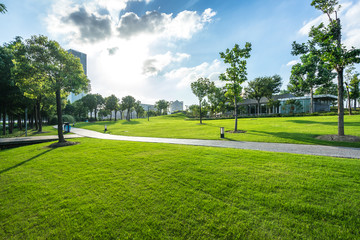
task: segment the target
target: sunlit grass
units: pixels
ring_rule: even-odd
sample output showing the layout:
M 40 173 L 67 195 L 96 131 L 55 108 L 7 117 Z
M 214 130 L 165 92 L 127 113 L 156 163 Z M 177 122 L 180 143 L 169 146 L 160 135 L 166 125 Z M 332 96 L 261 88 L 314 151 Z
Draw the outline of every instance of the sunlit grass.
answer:
M 355 239 L 359 238 L 360 214 L 360 164 L 358 160 L 255 151 L 161 144 L 128 142 L 88 139 L 75 139 L 81 144 L 73 146 L 54 149 L 44 148 L 48 143 L 0 151 L 0 239 L 185 239 Z
M 337 134 L 337 116 L 313 116 L 311 117 L 288 117 L 266 118 L 243 118 L 238 120 L 238 129 L 247 131 L 244 133 L 238 134 L 226 133 L 224 137 L 228 140 L 247 141 L 307 144 L 335 145 L 342 146 L 360 147 L 360 143 L 349 143 L 324 141 L 315 139 L 315 137 L 320 135 Z M 163 116 L 150 118 L 150 122 L 146 119 L 134 119 L 129 122 L 124 120 L 116 121 L 109 121 L 90 123 L 79 123 L 75 126 L 102 132 L 104 132 L 104 126 L 107 125 L 108 133 L 116 135 L 156 137 L 173 138 L 208 139 L 220 139 L 220 127 L 225 127 L 225 131 L 234 130 L 234 120 L 230 119 L 224 120 L 205 120 L 201 126 L 198 121 L 189 121 L 180 115 L 175 116 L 177 117 Z M 360 115 L 355 115 L 351 116 L 345 116 L 345 134 L 349 135 L 360 136 Z

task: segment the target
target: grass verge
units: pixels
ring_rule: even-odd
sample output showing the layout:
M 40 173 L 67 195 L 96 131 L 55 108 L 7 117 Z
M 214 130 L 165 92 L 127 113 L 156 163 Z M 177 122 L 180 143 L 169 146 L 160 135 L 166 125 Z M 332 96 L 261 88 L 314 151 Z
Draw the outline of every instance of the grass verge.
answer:
M 92 239 L 236 239 L 355 239 L 359 237 L 360 215 L 360 164 L 359 160 L 242 150 L 162 144 L 127 142 L 88 139 L 76 139 L 80 144 L 68 147 L 52 149 L 46 148 L 50 143 L 29 146 L 0 151 L 0 239 Z

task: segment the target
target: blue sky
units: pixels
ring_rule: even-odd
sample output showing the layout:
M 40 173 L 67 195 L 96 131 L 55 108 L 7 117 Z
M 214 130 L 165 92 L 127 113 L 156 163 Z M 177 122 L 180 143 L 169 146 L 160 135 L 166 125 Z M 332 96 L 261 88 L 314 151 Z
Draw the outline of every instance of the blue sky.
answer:
M 283 88 L 286 88 L 291 68 L 298 58 L 290 54 L 292 41 L 305 42 L 307 39 L 307 33 L 311 25 L 318 25 L 324 18 L 319 11 L 310 6 L 310 0 L 279 0 L 275 1 L 263 0 L 244 1 L 240 0 L 88 0 L 2 0 L 9 12 L 0 16 L 0 27 L 2 31 L 0 38 L 1 44 L 11 41 L 16 36 L 21 36 L 26 39 L 33 35 L 43 34 L 59 42 L 65 50 L 71 48 L 88 54 L 88 76 L 91 81 L 92 92 L 107 96 L 114 94 L 120 98 L 129 94 L 145 103 L 153 103 L 160 99 L 184 101 L 185 105 L 197 103 L 197 99 L 191 92 L 190 83 L 200 77 L 207 77 L 221 85 L 217 80 L 220 73 L 225 72 L 226 66 L 219 57 L 219 53 L 233 47 L 236 42 L 243 47 L 246 41 L 252 43 L 251 57 L 248 61 L 248 79 L 251 80 L 256 77 L 278 74 L 283 78 Z M 360 48 L 360 1 L 340 1 L 343 7 L 340 12 L 343 26 L 343 40 L 346 45 Z

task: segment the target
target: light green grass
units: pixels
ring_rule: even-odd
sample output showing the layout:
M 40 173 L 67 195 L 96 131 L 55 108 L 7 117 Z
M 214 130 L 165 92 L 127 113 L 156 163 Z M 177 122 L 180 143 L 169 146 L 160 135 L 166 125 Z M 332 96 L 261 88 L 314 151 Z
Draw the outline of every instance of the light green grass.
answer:
M 360 160 L 242 150 L 162 144 L 127 142 L 89 139 L 77 139 L 81 144 L 73 146 L 53 149 L 44 148 L 48 143 L 0 151 L 0 239 L 357 239 L 360 235 Z
M 360 147 L 360 142 L 356 143 L 330 142 L 314 139 L 320 135 L 337 134 L 337 116 L 313 116 L 311 117 L 288 117 L 266 118 L 244 118 L 238 120 L 238 129 L 247 131 L 244 133 L 226 133 L 224 137 L 228 140 L 285 143 L 310 144 L 333 145 L 337 146 Z M 211 120 L 203 121 L 204 125 L 200 125 L 198 121 L 187 121 L 180 115 L 170 116 L 152 117 L 149 122 L 147 119 L 134 119 L 129 122 L 125 121 L 112 121 L 89 123 L 79 123 L 75 126 L 97 131 L 103 132 L 105 123 L 107 125 L 108 133 L 118 135 L 156 137 L 173 138 L 208 139 L 220 139 L 220 127 L 225 127 L 226 131 L 234 129 L 234 120 L 230 119 L 224 120 Z M 351 116 L 345 116 L 345 134 L 350 135 L 360 136 L 360 115 L 355 115 Z

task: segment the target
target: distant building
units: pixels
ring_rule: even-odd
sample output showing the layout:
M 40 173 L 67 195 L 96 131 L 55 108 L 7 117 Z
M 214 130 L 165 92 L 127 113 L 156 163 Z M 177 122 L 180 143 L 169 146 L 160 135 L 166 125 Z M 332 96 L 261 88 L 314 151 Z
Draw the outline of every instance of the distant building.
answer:
M 156 111 L 155 105 L 147 104 L 140 104 L 143 108 L 145 111 L 151 110 Z
M 179 101 L 177 100 L 175 101 L 171 101 L 170 104 L 169 109 L 171 114 L 172 113 L 173 113 L 177 111 L 183 111 L 183 101 Z
M 82 64 L 85 75 L 87 75 L 87 55 L 84 53 L 71 49 L 69 49 L 68 52 L 79 58 L 81 63 Z M 71 103 L 75 102 L 75 101 L 80 99 L 86 95 L 86 94 L 82 92 L 83 93 L 78 94 L 70 93 L 70 96 L 69 94 L 68 99 L 70 102 Z
M 279 114 L 297 113 L 301 113 L 310 112 L 310 96 L 297 97 L 292 94 L 288 93 L 286 94 L 275 95 L 272 97 L 273 101 L 278 101 L 278 105 L 269 108 L 268 103 L 268 99 L 264 97 L 260 99 L 260 114 L 267 114 L 271 113 L 274 114 L 281 113 Z M 337 96 L 329 95 L 313 95 L 314 100 L 313 105 L 314 112 L 319 112 L 330 111 L 330 107 L 331 103 L 337 100 Z M 258 104 L 256 100 L 252 99 L 243 99 L 245 100 L 238 105 L 243 107 L 242 115 L 257 115 L 257 108 Z M 289 100 L 296 101 L 296 104 L 289 104 Z

